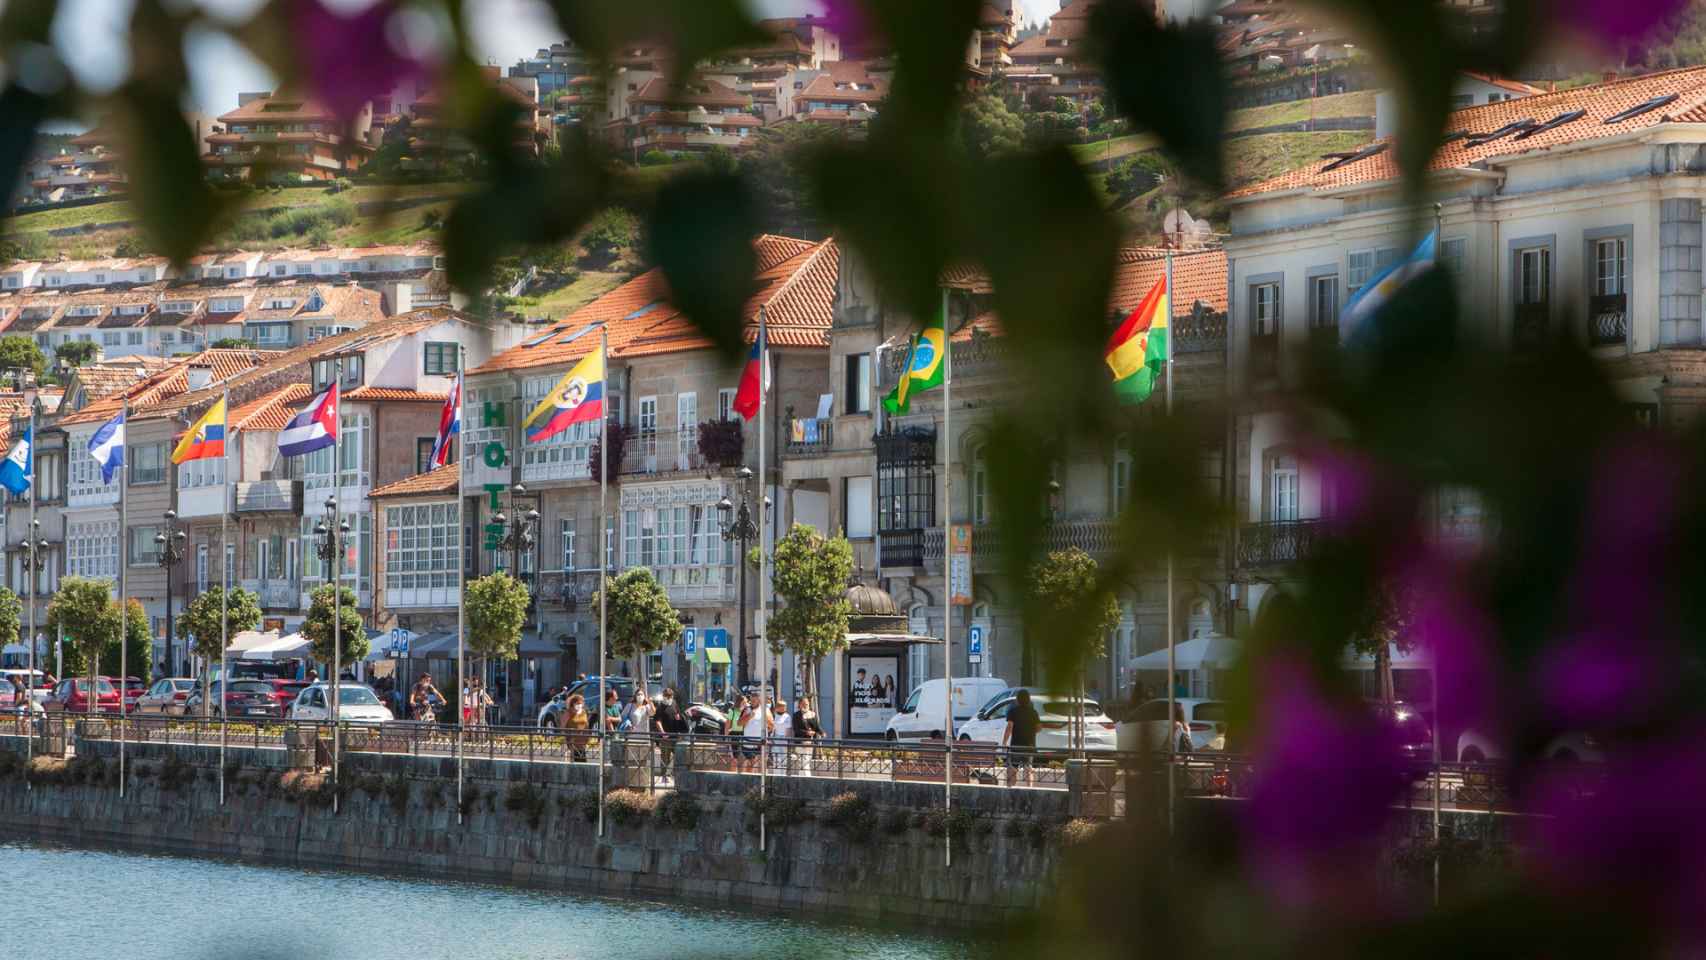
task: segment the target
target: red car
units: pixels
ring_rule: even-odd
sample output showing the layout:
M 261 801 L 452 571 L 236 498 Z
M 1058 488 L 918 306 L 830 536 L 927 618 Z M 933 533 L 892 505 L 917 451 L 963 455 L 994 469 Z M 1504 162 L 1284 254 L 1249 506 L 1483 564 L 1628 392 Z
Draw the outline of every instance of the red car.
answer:
M 233 717 L 275 718 L 284 716 L 286 706 L 278 699 L 271 681 L 234 678 L 226 691 L 220 681 L 211 683 L 212 717 L 220 717 L 222 709 Z M 202 712 L 202 691 L 198 689 L 190 693 L 185 706 L 188 716 L 200 716 Z
M 271 678 L 264 681 L 272 685 L 274 691 L 273 695 L 280 708 L 280 716 L 284 715 L 288 708 L 296 699 L 301 691 L 310 685 L 307 680 L 290 680 L 275 678 Z
M 91 713 L 88 694 L 89 682 L 85 678 L 68 679 L 60 680 L 44 705 L 45 710 L 72 713 Z M 118 691 L 106 677 L 99 677 L 95 687 L 95 711 L 117 715 L 120 711 L 120 696 Z
M 126 677 L 122 685 L 125 704 L 124 709 L 126 713 L 136 713 L 139 699 L 147 692 L 146 684 L 138 677 Z M 101 677 L 116 688 L 121 686 L 117 677 Z

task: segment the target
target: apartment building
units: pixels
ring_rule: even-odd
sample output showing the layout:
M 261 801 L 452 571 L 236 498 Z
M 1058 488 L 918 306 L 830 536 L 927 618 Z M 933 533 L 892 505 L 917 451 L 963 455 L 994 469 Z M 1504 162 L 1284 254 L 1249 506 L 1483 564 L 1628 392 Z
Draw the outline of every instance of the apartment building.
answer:
M 1703 382 L 1697 359 L 1702 345 L 1701 189 L 1694 162 L 1706 141 L 1706 69 L 1672 71 L 1457 110 L 1448 119 L 1450 134 L 1428 167 L 1428 192 L 1442 207 L 1437 261 L 1457 282 L 1465 327 L 1457 335 L 1491 350 L 1519 352 L 1564 338 L 1586 347 L 1604 364 L 1629 414 L 1639 423 L 1682 427 L 1700 414 Z M 1230 372 L 1241 403 L 1234 427 L 1238 577 L 1247 584 L 1247 609 L 1254 614 L 1312 548 L 1315 530 L 1333 505 L 1318 465 L 1296 450 L 1284 417 L 1272 411 L 1271 394 L 1291 382 L 1312 342 L 1336 343 L 1352 333 L 1339 325 L 1342 305 L 1382 267 L 1408 254 L 1426 225 L 1405 205 L 1390 139 L 1381 140 L 1229 195 Z M 1471 491 L 1443 490 L 1435 495 L 1435 535 L 1473 541 L 1482 535 L 1482 509 Z
M 596 664 L 596 613 L 591 607 L 601 562 L 613 569 L 644 565 L 654 571 L 687 623 L 740 636 L 737 547 L 722 540 L 717 502 L 740 499 L 735 470 L 758 467 L 757 424 L 742 422 L 731 409 L 743 362 L 720 353 L 669 301 L 662 274 L 654 269 L 610 292 L 559 323 L 469 371 L 461 464 L 468 496 L 463 527 L 473 552 L 471 576 L 515 568 L 533 583 L 538 604 L 521 641 L 522 659 L 503 682 L 513 711 L 531 710 L 528 697 Z M 760 308 L 769 327 L 774 397 L 769 413 L 769 494 L 776 503 L 784 409 L 814 408 L 829 386 L 824 363 L 839 257 L 837 244 L 763 236 L 755 244 L 761 263 L 755 292 L 746 309 L 748 339 L 755 336 Z M 597 331 L 573 336 L 595 322 L 606 323 L 610 345 L 605 404 L 613 429 L 627 437 L 610 489 L 604 537 L 599 528 L 599 488 L 587 466 L 600 444 L 597 423 L 582 424 L 539 444 L 525 443 L 518 423 L 576 362 L 598 347 Z M 394 622 L 420 633 L 439 628 L 455 612 L 454 599 L 432 591 L 399 587 Z M 505 528 L 491 526 L 498 511 L 514 519 L 532 508 L 540 512 L 534 551 L 518 558 L 494 545 Z M 652 668 L 675 682 L 703 675 L 703 664 L 688 664 L 677 643 L 656 657 Z M 449 479 L 443 487 L 387 489 L 400 505 L 442 502 Z M 757 577 L 747 577 L 748 610 L 756 606 Z M 756 672 L 756 648 L 749 646 L 752 669 Z
M 333 180 L 359 170 L 376 146 L 369 134 L 374 130 L 372 104 L 367 104 L 347 129 L 329 109 L 313 99 L 285 88 L 249 99 L 233 111 L 221 115 L 212 133 L 205 137 L 209 150 L 202 158 L 210 178 L 219 179 L 282 181 Z
M 998 569 L 999 519 L 989 488 L 987 446 L 991 415 L 1012 398 L 1013 380 L 999 318 L 991 312 L 991 282 L 976 269 L 951 269 L 941 279 L 948 296 L 953 390 L 952 435 L 942 436 L 943 391 L 919 393 L 905 416 L 884 415 L 879 400 L 897 383 L 917 320 L 884 301 L 859 258 L 843 253 L 828 357 L 832 383 L 826 403 L 790 410 L 783 464 L 782 523 L 802 520 L 825 504 L 828 530 L 847 535 L 854 548 L 856 579 L 888 592 L 916 635 L 951 638 L 954 675 L 998 676 L 1011 682 L 1041 682 L 1034 652 L 1023 633 L 1015 590 Z M 1178 377 L 1176 403 L 1218 401 L 1224 390 L 1226 259 L 1217 249 L 1175 255 L 1173 329 Z M 1052 503 L 1047 549 L 1081 548 L 1101 558 L 1114 546 L 1114 519 L 1129 496 L 1135 464 L 1126 438 L 1112 437 L 1094 449 L 1075 449 L 1053 467 L 1060 491 Z M 1165 645 L 1166 600 L 1163 572 L 1146 570 L 1133 590 L 1120 598 L 1123 617 L 1108 644 L 1109 656 L 1089 677 L 1090 688 L 1103 696 L 1127 696 L 1136 679 L 1129 665 L 1140 655 Z M 1199 556 L 1181 559 L 1176 590 L 1181 640 L 1225 628 L 1224 572 L 1218 544 L 1207 544 Z M 1137 305 L 1166 269 L 1164 251 L 1132 247 L 1121 251 L 1110 299 L 1110 326 Z M 951 624 L 943 620 L 944 523 L 971 525 L 973 603 L 955 607 Z M 905 690 L 943 671 L 943 646 L 914 645 L 897 669 Z M 1204 481 L 1219 492 L 1225 481 L 1223 449 L 1203 450 Z M 971 626 L 981 627 L 986 651 L 980 663 L 969 662 L 965 640 Z M 941 501 L 944 459 L 951 449 L 951 511 Z M 1204 691 L 1212 689 L 1214 677 L 1202 677 Z
M 56 203 L 60 201 L 93 197 L 123 195 L 128 189 L 127 178 L 122 166 L 117 137 L 104 123 L 68 141 L 71 149 L 42 159 L 34 165 L 29 183 L 31 199 L 43 203 Z
M 446 104 L 441 90 L 435 86 L 427 89 L 409 105 L 409 141 L 412 167 L 439 168 L 473 159 L 475 146 L 454 129 L 445 115 Z M 540 86 L 536 78 L 523 75 L 502 76 L 500 67 L 483 65 L 480 69 L 483 78 L 497 93 L 515 106 L 518 112 L 511 144 L 519 154 L 536 157 L 551 133 L 551 120 L 542 106 Z
M 1023 91 L 1032 104 L 1046 104 L 1057 98 L 1065 98 L 1082 106 L 1103 96 L 1104 90 L 1101 74 L 1089 42 L 1089 20 L 1094 4 L 1088 0 L 1063 0 L 1060 10 L 1049 19 L 1042 32 L 1012 44 L 1008 52 L 1009 63 L 1002 72 L 1006 82 Z
M 887 74 L 874 74 L 866 61 L 835 61 L 825 63 L 818 69 L 793 71 L 784 78 L 776 96 L 781 118 L 785 120 L 843 125 L 867 122 L 876 115 L 879 105 L 889 92 Z
M 814 71 L 842 59 L 840 38 L 821 17 L 808 16 L 761 20 L 757 26 L 774 37 L 769 43 L 724 51 L 714 60 L 703 65 L 705 75 L 750 98 L 751 112 L 765 122 L 772 122 L 788 114 L 782 107 L 782 99 L 790 77 L 804 71 Z
M 626 98 L 627 112 L 607 123 L 605 133 L 612 145 L 630 153 L 633 159 L 654 150 L 670 153 L 704 152 L 714 147 L 741 149 L 748 145 L 754 132 L 763 124 L 753 113 L 752 97 L 708 76 L 694 76 L 675 88 L 666 77 L 655 76 Z

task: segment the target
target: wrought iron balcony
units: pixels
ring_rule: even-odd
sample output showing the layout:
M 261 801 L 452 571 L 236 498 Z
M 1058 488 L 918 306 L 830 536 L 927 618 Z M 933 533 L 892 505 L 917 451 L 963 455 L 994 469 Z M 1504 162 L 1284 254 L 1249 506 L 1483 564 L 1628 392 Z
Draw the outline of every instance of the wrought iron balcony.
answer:
M 924 566 L 925 537 L 927 532 L 923 530 L 909 530 L 905 531 L 885 531 L 879 534 L 879 566 L 886 568 L 916 568 Z
M 1594 295 L 1590 299 L 1588 322 L 1588 342 L 1594 346 L 1619 346 L 1627 343 L 1629 330 L 1626 294 Z
M 247 579 L 240 581 L 240 587 L 255 594 L 262 609 L 273 609 L 277 608 L 292 609 L 296 608 L 301 595 L 301 584 L 281 577 L 266 579 Z
M 1240 567 L 1256 567 L 1297 562 L 1306 559 L 1313 552 L 1320 525 L 1320 520 L 1287 520 L 1247 524 L 1240 531 L 1238 545 L 1238 558 Z
M 277 513 L 301 515 L 303 507 L 303 482 L 299 480 L 265 480 L 253 482 L 240 482 L 236 484 L 235 497 L 235 512 L 240 514 L 247 513 Z
M 796 418 L 791 421 L 789 438 L 786 447 L 786 453 L 791 456 L 820 456 L 834 451 L 834 419 L 826 418 Z

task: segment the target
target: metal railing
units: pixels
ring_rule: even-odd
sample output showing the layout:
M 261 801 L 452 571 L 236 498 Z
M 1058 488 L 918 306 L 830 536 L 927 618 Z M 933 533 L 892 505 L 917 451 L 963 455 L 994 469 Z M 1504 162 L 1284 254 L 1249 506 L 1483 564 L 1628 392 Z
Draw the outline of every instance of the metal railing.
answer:
M 1588 338 L 1591 346 L 1623 345 L 1627 342 L 1629 330 L 1626 293 L 1590 296 L 1588 316 Z
M 1308 558 L 1313 551 L 1320 524 L 1319 520 L 1288 520 L 1247 524 L 1241 528 L 1238 540 L 1238 560 L 1240 566 L 1251 567 L 1300 561 Z
M 791 421 L 789 437 L 786 446 L 786 452 L 791 455 L 800 456 L 822 455 L 834 451 L 834 422 L 831 417 L 821 418 L 796 418 Z
M 303 493 L 303 482 L 299 480 L 265 480 L 237 483 L 235 491 L 235 513 L 285 513 L 298 514 L 302 513 Z

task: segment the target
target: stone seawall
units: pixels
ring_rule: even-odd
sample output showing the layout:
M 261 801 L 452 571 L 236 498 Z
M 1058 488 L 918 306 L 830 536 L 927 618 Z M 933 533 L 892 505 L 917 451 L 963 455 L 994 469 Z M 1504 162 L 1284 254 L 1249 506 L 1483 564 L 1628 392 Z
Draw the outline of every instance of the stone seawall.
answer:
M 635 895 L 721 906 L 775 909 L 829 918 L 941 924 L 968 930 L 1000 923 L 1039 906 L 1059 861 L 1058 830 L 1069 805 L 1066 793 L 956 786 L 953 817 L 943 816 L 941 784 L 771 778 L 769 800 L 756 799 L 754 777 L 712 772 L 682 772 L 675 792 L 622 792 L 606 805 L 606 836 L 596 834 L 596 769 L 587 765 L 469 760 L 463 815 L 458 823 L 454 761 L 443 758 L 347 753 L 337 812 L 322 776 L 289 772 L 282 749 L 232 748 L 228 754 L 226 803 L 219 803 L 217 747 L 131 745 L 125 797 L 119 797 L 114 743 L 84 742 L 63 771 L 54 760 L 25 777 L 18 762 L 0 780 L 0 836 L 110 849 L 228 857 L 265 863 L 489 881 L 609 896 Z M 759 849 L 757 810 L 768 813 L 768 850 Z M 954 835 L 953 866 L 943 864 L 947 832 Z M 0 737 L 0 750 L 23 751 L 16 738 Z

